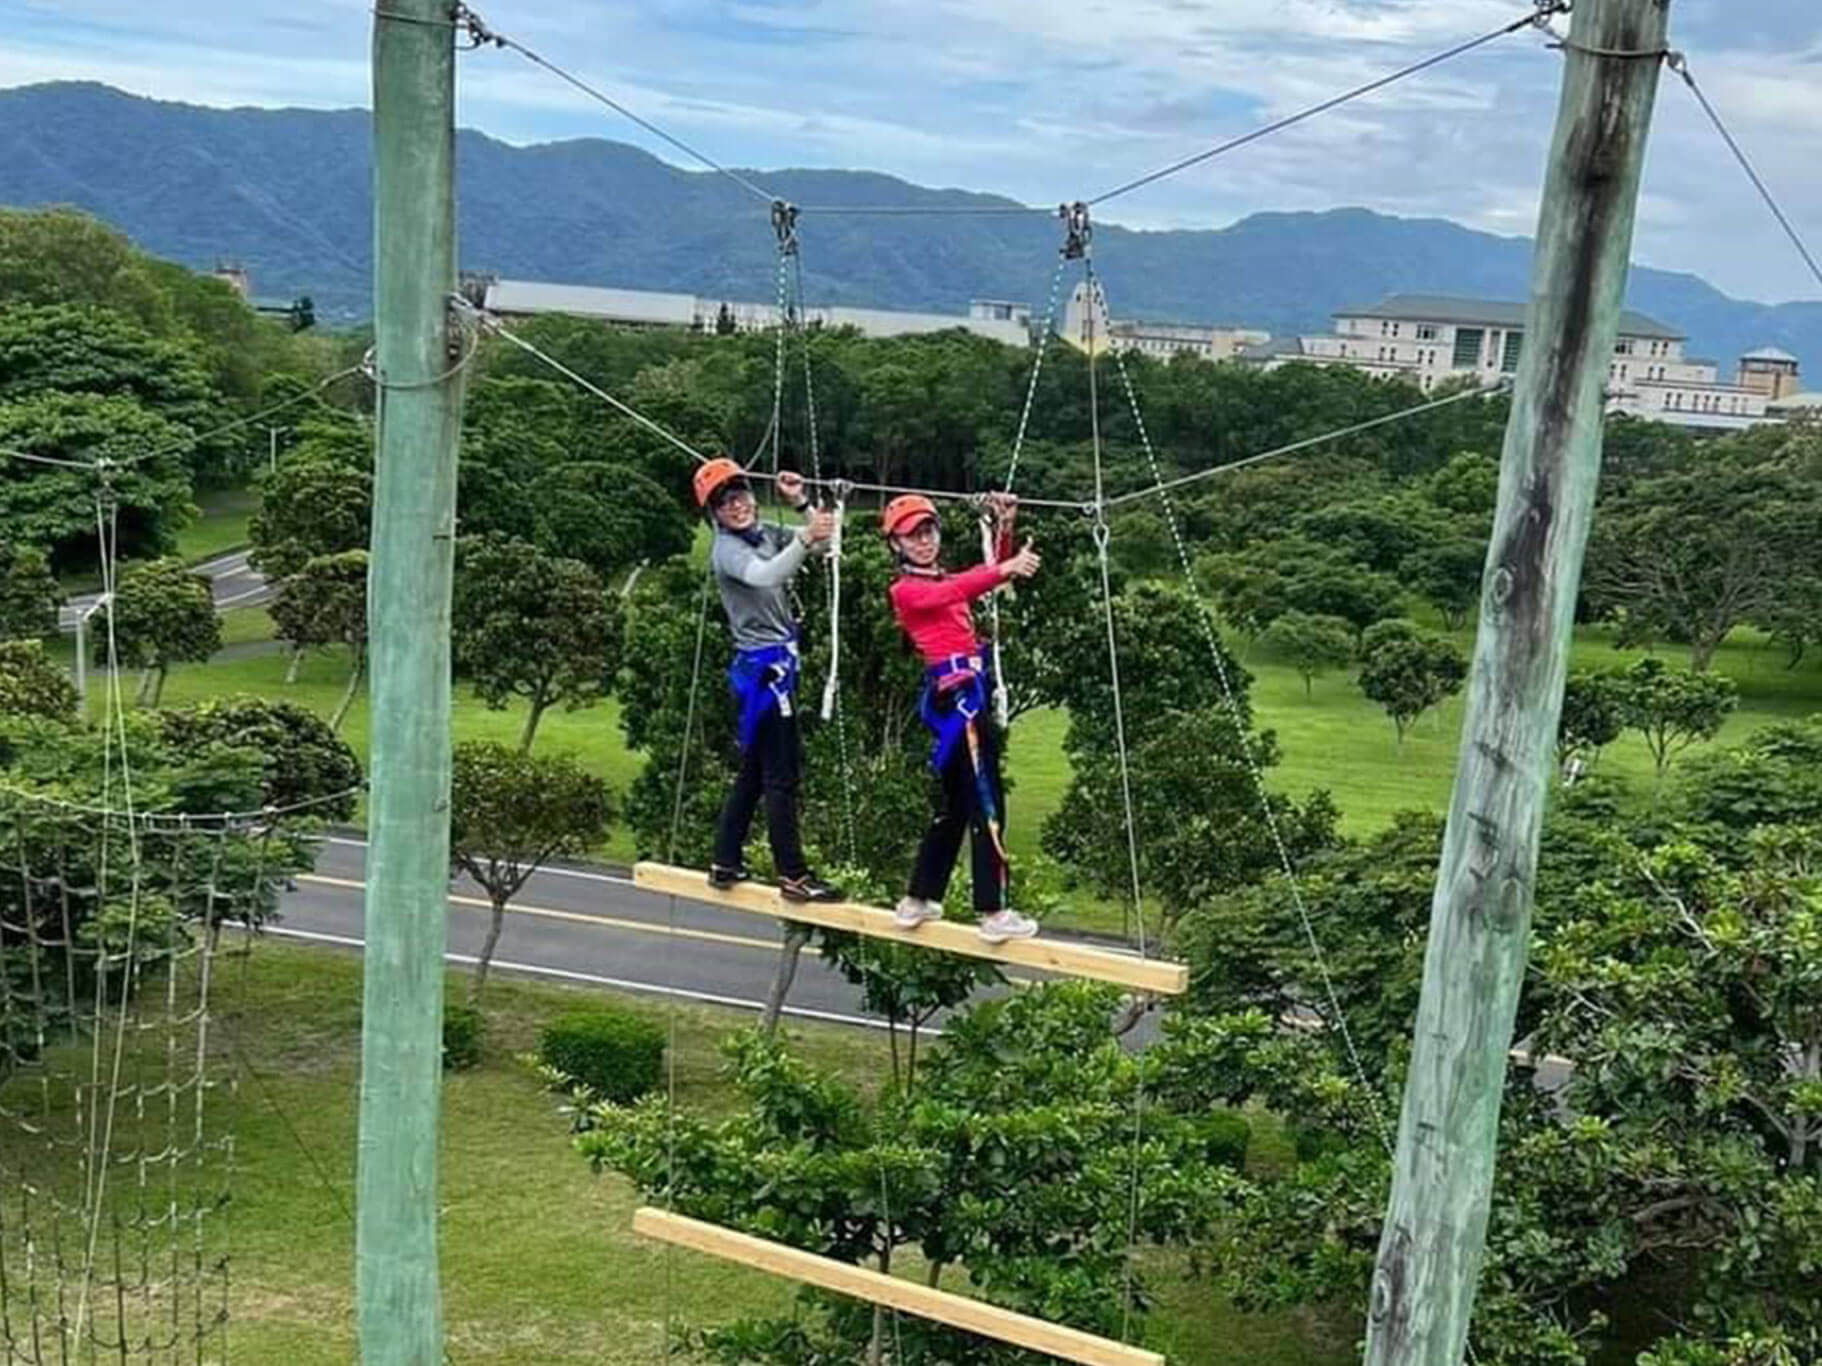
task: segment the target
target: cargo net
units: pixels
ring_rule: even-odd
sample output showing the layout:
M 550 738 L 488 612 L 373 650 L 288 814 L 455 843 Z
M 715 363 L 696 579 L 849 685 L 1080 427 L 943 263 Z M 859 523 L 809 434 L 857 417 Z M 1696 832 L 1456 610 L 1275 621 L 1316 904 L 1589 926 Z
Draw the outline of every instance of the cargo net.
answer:
M 26 790 L 0 788 L 0 1362 L 5 1366 L 75 1366 L 79 1363 L 215 1363 L 228 1361 L 229 1203 L 234 1165 L 235 1041 L 218 1026 L 212 1003 L 250 940 L 244 930 L 271 913 L 279 885 L 299 867 L 305 836 L 271 814 L 206 817 L 134 814 L 66 802 Z

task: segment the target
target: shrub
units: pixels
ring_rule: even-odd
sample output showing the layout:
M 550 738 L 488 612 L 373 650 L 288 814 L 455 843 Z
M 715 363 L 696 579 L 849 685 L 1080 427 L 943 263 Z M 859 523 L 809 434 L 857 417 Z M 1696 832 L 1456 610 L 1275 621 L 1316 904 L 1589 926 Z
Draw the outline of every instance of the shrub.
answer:
M 665 1044 L 665 1033 L 656 1025 L 616 1010 L 593 1009 L 569 1013 L 545 1027 L 540 1037 L 538 1059 L 570 1080 L 584 1084 L 603 1100 L 628 1105 L 654 1088 L 659 1081 Z
M 450 1003 L 445 1006 L 443 1022 L 442 1049 L 443 1068 L 447 1071 L 467 1070 L 479 1064 L 482 1057 L 485 1020 L 480 1011 L 466 1004 Z

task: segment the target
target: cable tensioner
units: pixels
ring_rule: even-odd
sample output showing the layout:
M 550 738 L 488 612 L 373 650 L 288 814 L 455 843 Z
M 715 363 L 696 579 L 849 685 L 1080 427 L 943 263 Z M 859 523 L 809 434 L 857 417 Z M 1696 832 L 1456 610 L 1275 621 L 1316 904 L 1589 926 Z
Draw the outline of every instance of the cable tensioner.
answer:
M 771 208 L 771 222 L 778 241 L 779 253 L 784 256 L 794 256 L 798 253 L 797 222 L 800 210 L 795 204 L 780 199 L 773 201 Z
M 1065 241 L 1060 251 L 1064 260 L 1082 259 L 1087 255 L 1092 234 L 1092 226 L 1088 205 L 1080 200 L 1073 203 L 1059 205 L 1057 213 L 1065 228 Z

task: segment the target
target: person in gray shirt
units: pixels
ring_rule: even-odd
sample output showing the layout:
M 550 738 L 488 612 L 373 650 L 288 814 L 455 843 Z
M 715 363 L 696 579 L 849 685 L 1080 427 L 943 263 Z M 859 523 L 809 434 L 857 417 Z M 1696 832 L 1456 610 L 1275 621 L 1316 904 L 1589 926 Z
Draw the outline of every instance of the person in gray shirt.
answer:
M 786 472 L 777 476 L 777 493 L 808 519 L 800 528 L 762 523 L 750 485 L 738 463 L 726 458 L 707 461 L 695 473 L 695 494 L 715 528 L 710 560 L 736 652 L 728 676 L 739 714 L 737 732 L 742 763 L 720 814 L 709 884 L 724 890 L 750 878 L 742 853 L 755 811 L 764 799 L 769 840 L 782 896 L 791 901 L 837 901 L 841 891 L 811 873 L 802 848 L 796 808 L 802 761 L 795 697 L 800 665 L 798 632 L 789 597 L 790 582 L 812 552 L 825 551 L 835 530 L 835 513 L 810 507 L 801 476 Z

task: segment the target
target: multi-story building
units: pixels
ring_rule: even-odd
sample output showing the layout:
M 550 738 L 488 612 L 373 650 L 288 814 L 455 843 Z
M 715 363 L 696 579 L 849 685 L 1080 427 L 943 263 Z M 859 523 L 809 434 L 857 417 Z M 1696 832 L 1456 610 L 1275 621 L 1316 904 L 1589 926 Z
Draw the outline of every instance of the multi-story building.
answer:
M 1098 353 L 1110 347 L 1166 359 L 1178 354 L 1188 354 L 1211 360 L 1234 359 L 1269 339 L 1268 331 L 1243 327 L 1110 319 L 1103 298 L 1095 302 L 1091 340 L 1088 286 L 1084 283 L 1076 286 L 1066 306 L 1060 335 L 1079 349 L 1092 349 Z
M 1763 347 L 1747 353 L 1740 359 L 1737 382 L 1741 386 L 1762 393 L 1772 402 L 1800 392 L 1800 364 L 1797 357 L 1776 347 Z
M 1339 310 L 1334 333 L 1278 339 L 1248 350 L 1245 360 L 1271 369 L 1296 360 L 1319 365 L 1344 364 L 1376 375 L 1404 377 L 1427 390 L 1445 382 L 1467 379 L 1490 385 L 1516 372 L 1525 342 L 1526 304 L 1436 295 L 1394 295 L 1376 304 Z M 1610 368 L 1609 401 L 1611 410 L 1690 426 L 1717 428 L 1745 427 L 1768 419 L 1769 369 L 1749 370 L 1749 362 L 1776 368 L 1776 381 L 1796 388 L 1796 360 L 1785 353 L 1755 353 L 1742 360 L 1740 384 L 1721 381 L 1716 362 L 1686 356 L 1687 335 L 1641 313 L 1624 312 Z
M 494 314 L 507 317 L 557 313 L 595 319 L 629 327 L 677 327 L 706 332 L 763 330 L 777 324 L 777 304 L 704 297 L 689 294 L 630 290 L 469 276 L 464 279 L 464 292 Z M 829 306 L 804 309 L 803 321 L 807 326 L 852 327 L 871 338 L 929 333 L 958 328 L 1011 345 L 1024 346 L 1030 341 L 1030 312 L 1026 306 L 993 299 L 972 302 L 968 315 L 956 315 Z

